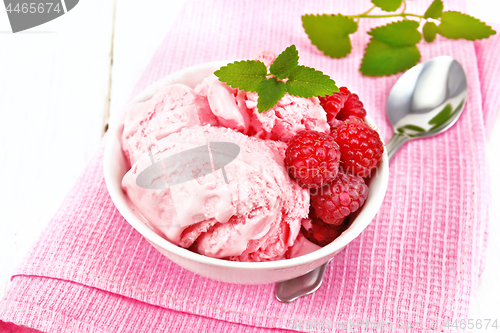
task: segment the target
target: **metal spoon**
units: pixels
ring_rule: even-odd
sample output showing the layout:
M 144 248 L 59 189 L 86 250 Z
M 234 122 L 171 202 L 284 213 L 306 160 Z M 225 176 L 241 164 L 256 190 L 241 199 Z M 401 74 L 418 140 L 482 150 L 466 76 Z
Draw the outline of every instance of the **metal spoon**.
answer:
M 464 70 L 460 64 L 450 56 L 440 56 L 415 66 L 406 72 L 400 77 L 391 90 L 387 100 L 386 112 L 394 130 L 394 134 L 386 146 L 389 161 L 405 142 L 414 139 L 433 136 L 441 133 L 449 128 L 456 122 L 463 110 L 467 95 L 467 82 Z M 312 293 L 320 287 L 328 262 L 304 275 L 296 278 L 278 283 L 275 296 L 278 300 L 284 303 L 290 303 L 298 298 Z

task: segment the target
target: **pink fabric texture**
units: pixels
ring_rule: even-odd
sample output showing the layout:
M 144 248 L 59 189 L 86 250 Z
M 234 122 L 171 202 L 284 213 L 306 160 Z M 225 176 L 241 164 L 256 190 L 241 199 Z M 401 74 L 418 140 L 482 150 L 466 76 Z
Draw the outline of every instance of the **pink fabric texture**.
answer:
M 10 288 L 0 303 L 0 331 L 31 332 L 30 328 L 45 332 L 197 332 L 201 331 L 228 332 L 331 331 L 350 325 L 350 331 L 372 331 L 368 322 L 399 323 L 407 327 L 439 322 L 438 327 L 447 320 L 466 318 L 471 298 L 482 270 L 488 226 L 489 187 L 485 151 L 486 125 L 494 119 L 500 103 L 497 85 L 493 83 L 499 75 L 499 36 L 477 42 L 439 38 L 431 44 L 421 42 L 419 46 L 423 61 L 439 55 L 451 55 L 465 67 L 469 85 L 469 94 L 464 113 L 454 127 L 437 137 L 410 142 L 400 150 L 391 163 L 389 187 L 381 210 L 366 230 L 332 261 L 326 272 L 324 284 L 318 292 L 289 304 L 282 304 L 274 299 L 275 285 L 247 286 L 221 283 L 200 277 L 181 268 L 164 257 L 145 241 L 119 214 L 108 195 L 104 181 L 102 158 L 105 140 L 30 253 L 14 274 Z M 391 128 L 385 114 L 385 101 L 390 89 L 400 75 L 377 78 L 362 77 L 358 71 L 364 48 L 370 37 L 364 33 L 370 26 L 382 24 L 380 20 L 361 20 L 358 32 L 352 36 L 353 53 L 344 59 L 329 59 L 311 45 L 302 27 L 300 17 L 304 13 L 360 13 L 371 7 L 370 1 L 290 0 L 271 1 L 188 0 L 173 27 L 161 45 L 137 85 L 136 93 L 163 76 L 185 67 L 209 61 L 250 57 L 256 52 L 264 49 L 280 52 L 293 43 L 298 47 L 301 63 L 322 70 L 343 86 L 358 94 L 387 142 L 391 134 Z M 431 1 L 408 2 L 409 12 L 423 13 Z M 445 1 L 445 10 L 465 10 L 464 1 Z

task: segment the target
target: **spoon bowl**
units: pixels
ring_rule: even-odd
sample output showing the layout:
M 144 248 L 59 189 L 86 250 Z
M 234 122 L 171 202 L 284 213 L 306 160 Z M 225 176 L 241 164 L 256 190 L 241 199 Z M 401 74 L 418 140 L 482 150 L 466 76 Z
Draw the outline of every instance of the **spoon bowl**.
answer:
M 386 109 L 388 118 L 392 125 L 394 134 L 387 146 L 389 161 L 404 142 L 414 139 L 432 136 L 443 132 L 452 126 L 457 120 L 463 111 L 467 95 L 467 80 L 463 68 L 456 60 L 449 56 L 440 56 L 415 66 L 403 74 L 390 91 L 387 101 Z
M 423 63 L 418 64 L 403 74 L 393 86 L 388 96 L 386 109 L 388 118 L 392 125 L 394 133 L 386 148 L 389 162 L 404 143 L 413 139 L 433 136 L 443 132 L 451 127 L 458 119 L 464 108 L 467 95 L 467 79 L 463 68 L 456 60 L 449 56 L 440 56 Z M 313 293 L 321 286 L 328 262 L 300 277 L 278 283 L 275 296 L 278 300 L 284 303 L 290 303 L 300 297 Z

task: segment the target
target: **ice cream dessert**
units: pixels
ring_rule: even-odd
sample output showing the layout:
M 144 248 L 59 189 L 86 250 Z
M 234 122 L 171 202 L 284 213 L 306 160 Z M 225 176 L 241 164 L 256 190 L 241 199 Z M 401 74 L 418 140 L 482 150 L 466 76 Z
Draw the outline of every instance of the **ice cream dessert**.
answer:
M 237 159 L 223 167 L 228 183 L 225 183 L 224 176 L 220 170 L 168 188 L 155 190 L 136 187 L 136 179 L 139 173 L 151 164 L 148 154 L 142 155 L 125 176 L 122 185 L 129 198 L 140 210 L 144 217 L 162 233 L 169 241 L 207 256 L 242 261 L 255 261 L 274 260 L 282 258 L 287 249 L 293 245 L 301 228 L 301 221 L 309 212 L 309 192 L 290 179 L 284 165 L 284 153 L 287 145 L 278 141 L 268 141 L 250 137 L 228 128 L 206 125 L 185 128 L 160 140 L 152 150 L 153 159 L 157 161 L 193 148 L 199 147 L 208 141 L 210 148 L 217 142 L 229 142 L 237 144 L 241 149 Z M 190 165 L 198 163 L 194 161 Z
M 184 128 L 200 125 L 209 124 L 214 125 L 218 124 L 215 116 L 210 110 L 207 100 L 195 93 L 192 89 L 185 85 L 179 84 L 173 84 L 162 88 L 148 100 L 140 102 L 132 102 L 127 108 L 122 139 L 123 150 L 126 156 L 132 164 L 136 162 L 140 156 L 146 154 L 148 147 L 154 146 L 163 138 Z
M 297 97 L 287 93 L 267 112 L 258 112 L 258 93 L 232 88 L 212 75 L 193 88 L 180 84 L 166 85 L 149 98 L 129 105 L 123 121 L 122 150 L 131 167 L 123 178 L 122 187 L 135 210 L 151 228 L 170 242 L 199 254 L 215 258 L 238 261 L 266 261 L 292 258 L 314 251 L 335 239 L 348 225 L 348 217 L 362 206 L 369 193 L 362 177 L 350 171 L 364 170 L 367 177 L 381 156 L 380 147 L 373 143 L 363 144 L 364 137 L 374 138 L 363 122 L 359 103 L 354 113 L 350 115 L 349 99 L 354 95 L 343 90 L 326 97 Z M 276 58 L 276 54 L 264 52 L 255 57 L 269 67 Z M 341 165 L 353 165 L 353 170 L 343 170 Z M 335 117 L 339 112 L 345 117 L 342 122 Z M 358 133 L 357 139 L 349 135 L 353 131 Z M 369 148 L 371 157 L 362 154 Z

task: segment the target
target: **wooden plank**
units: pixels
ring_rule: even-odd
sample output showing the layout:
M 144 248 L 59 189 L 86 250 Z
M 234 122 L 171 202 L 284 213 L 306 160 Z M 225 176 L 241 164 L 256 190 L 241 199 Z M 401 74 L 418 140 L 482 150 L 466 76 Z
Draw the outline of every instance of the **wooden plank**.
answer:
M 114 41 L 114 55 L 112 73 L 111 99 L 110 112 L 111 122 L 122 111 L 142 73 L 159 45 L 173 24 L 179 12 L 184 4 L 185 0 L 166 1 L 142 0 L 139 6 L 136 0 L 121 0 L 117 2 Z
M 75 8 L 58 19 L 27 31 L 15 34 L 5 32 L 10 31 L 5 11 L 1 8 L 0 43 L 2 50 L 0 54 L 0 180 L 0 283 L 0 297 L 6 289 L 10 275 L 33 244 L 58 207 L 77 177 L 94 153 L 103 134 L 104 120 L 109 108 L 109 91 L 114 0 L 86 0 L 80 2 Z

